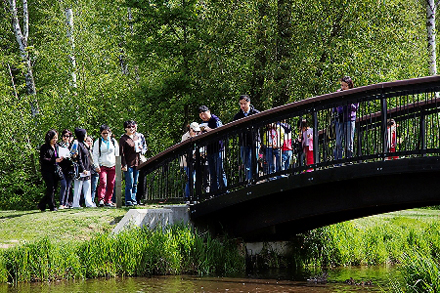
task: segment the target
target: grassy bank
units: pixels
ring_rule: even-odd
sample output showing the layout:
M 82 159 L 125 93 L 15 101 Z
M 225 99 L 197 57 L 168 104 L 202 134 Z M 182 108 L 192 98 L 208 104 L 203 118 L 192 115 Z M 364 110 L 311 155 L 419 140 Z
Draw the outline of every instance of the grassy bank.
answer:
M 157 274 L 185 274 L 189 273 L 203 275 L 229 275 L 244 269 L 244 256 L 237 243 L 227 239 L 213 239 L 208 235 L 203 236 L 193 231 L 190 227 L 179 225 L 153 231 L 138 228 L 130 229 L 116 235 L 109 233 L 126 211 L 119 209 L 85 209 L 83 210 L 71 210 L 54 213 L 16 212 L 1 212 L 0 228 L 3 245 L 8 247 L 0 250 L 0 282 L 43 281 L 62 279 L 75 279 L 118 276 L 147 276 Z
M 114 236 L 108 234 L 127 211 L 123 209 L 105 209 L 66 210 L 54 213 L 6 211 L 0 212 L 0 245 L 5 248 L 0 250 L 0 281 L 23 281 L 78 278 L 124 275 L 131 276 L 144 276 L 154 274 L 171 274 L 190 273 L 223 275 L 244 270 L 244 256 L 237 243 L 227 239 L 211 239 L 209 235 L 201 236 L 187 227 L 177 226 L 164 231 L 154 231 L 136 229 Z M 268 266 L 293 265 L 300 267 L 319 266 L 327 267 L 361 265 L 399 264 L 405 277 L 402 284 L 394 284 L 396 291 L 406 290 L 412 286 L 435 286 L 435 279 L 440 279 L 438 261 L 440 257 L 440 210 L 415 209 L 359 219 L 313 230 L 304 234 L 297 235 L 291 243 L 292 257 L 286 262 L 272 261 L 277 258 L 271 252 L 267 252 L 268 258 L 264 260 Z
M 415 209 L 374 216 L 341 223 L 313 230 L 296 238 L 296 243 L 292 244 L 293 262 L 298 266 L 307 266 L 311 265 L 330 266 L 373 265 L 391 263 L 400 263 L 403 255 L 412 255 L 414 249 L 419 249 L 436 256 L 440 251 L 440 224 L 439 220 L 440 210 Z

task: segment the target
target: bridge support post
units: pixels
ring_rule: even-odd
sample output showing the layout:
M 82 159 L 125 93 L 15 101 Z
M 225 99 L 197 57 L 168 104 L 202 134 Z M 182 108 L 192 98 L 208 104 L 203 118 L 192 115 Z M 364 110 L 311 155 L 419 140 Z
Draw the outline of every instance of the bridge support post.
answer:
M 313 147 L 314 153 L 313 151 L 314 159 L 314 164 L 320 163 L 319 162 L 319 153 L 320 155 L 319 148 L 319 140 L 318 121 L 316 109 L 314 109 L 313 114 L 313 131 L 314 129 L 313 136 Z
M 383 159 L 385 159 L 386 155 L 386 154 L 388 151 L 388 141 L 387 122 L 387 102 L 386 98 L 382 95 L 381 100 L 381 117 L 382 121 L 381 128 L 383 143 L 383 149 L 382 147 L 383 155 Z
M 115 188 L 116 206 L 117 208 L 121 208 L 122 206 L 122 201 L 121 197 L 122 189 L 122 179 L 121 162 L 121 158 L 120 156 L 116 156 L 116 162 L 115 167 L 116 175 Z

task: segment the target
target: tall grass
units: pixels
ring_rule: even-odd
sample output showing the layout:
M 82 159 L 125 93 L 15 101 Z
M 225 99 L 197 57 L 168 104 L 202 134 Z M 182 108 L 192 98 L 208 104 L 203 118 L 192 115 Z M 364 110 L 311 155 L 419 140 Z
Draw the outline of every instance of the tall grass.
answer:
M 363 265 L 394 264 L 400 263 L 404 254 L 412 255 L 415 247 L 437 259 L 440 259 L 440 224 L 436 222 L 429 222 L 412 219 L 396 217 L 377 225 L 361 225 L 362 221 L 355 221 L 345 222 L 317 229 L 298 235 L 292 245 L 292 261 L 297 267 L 318 266 L 340 266 Z
M 402 275 L 402 281 L 396 280 L 392 281 L 392 287 L 394 292 L 440 292 L 440 266 L 438 260 L 433 258 L 431 254 L 427 254 L 420 250 L 415 250 L 411 255 L 405 254 L 402 258 L 402 265 L 400 268 Z
M 244 255 L 237 244 L 229 239 L 214 239 L 209 236 L 202 236 L 195 232 L 190 227 L 183 225 L 177 225 L 153 231 L 141 228 L 128 229 L 116 235 L 106 234 L 100 234 L 87 241 L 67 244 L 54 244 L 47 238 L 20 246 L 0 251 L 0 282 L 45 281 L 76 278 L 74 279 L 120 276 L 147 276 L 157 274 L 169 274 L 196 273 L 202 275 L 227 275 L 244 270 Z

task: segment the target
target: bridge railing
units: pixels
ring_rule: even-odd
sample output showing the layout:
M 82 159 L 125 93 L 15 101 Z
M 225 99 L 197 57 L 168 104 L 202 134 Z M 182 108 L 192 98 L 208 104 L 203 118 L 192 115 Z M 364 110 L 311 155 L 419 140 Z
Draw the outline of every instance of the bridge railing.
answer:
M 439 131 L 440 121 L 440 77 L 434 76 L 423 78 L 377 84 L 324 95 L 277 107 L 227 124 L 221 127 L 178 144 L 153 157 L 139 167 L 145 170 L 146 178 L 146 198 L 150 201 L 201 201 L 249 186 L 284 177 L 292 178 L 303 173 L 363 162 L 392 159 L 407 159 L 415 156 L 440 155 L 440 135 Z M 352 106 L 356 108 L 355 126 L 351 135 L 351 122 L 344 123 L 343 118 L 335 113 L 336 108 L 343 110 Z M 307 157 L 302 144 L 297 142 L 300 136 L 305 137 L 314 153 Z M 300 124 L 304 119 L 311 129 L 308 137 L 304 136 L 299 128 Z M 387 125 L 392 118 L 397 124 L 395 139 Z M 292 156 L 288 158 L 286 138 L 290 136 L 292 144 Z M 242 158 L 247 155 L 250 160 L 246 167 Z M 185 188 L 189 188 L 189 198 L 185 198 Z M 391 149 L 393 140 L 397 142 L 395 149 Z M 186 171 L 182 158 L 187 159 Z M 338 124 L 344 124 L 348 127 L 344 130 Z M 337 147 L 337 142 L 341 142 L 342 149 Z M 352 148 L 346 143 L 351 141 L 352 136 Z M 283 162 L 283 157 L 288 160 Z

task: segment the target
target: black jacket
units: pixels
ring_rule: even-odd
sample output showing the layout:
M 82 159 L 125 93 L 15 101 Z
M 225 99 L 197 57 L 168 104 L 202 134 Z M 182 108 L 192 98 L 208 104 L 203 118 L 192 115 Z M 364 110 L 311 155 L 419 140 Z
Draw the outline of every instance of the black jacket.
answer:
M 55 145 L 57 152 L 50 146 L 52 145 L 44 144 L 43 144 L 40 149 L 40 158 L 41 172 L 47 172 L 52 173 L 55 171 L 56 165 L 56 160 L 59 156 L 58 155 L 58 145 Z
M 248 127 L 248 131 L 244 131 L 239 134 L 239 142 L 240 146 L 252 146 L 252 132 Z M 260 113 L 260 111 L 254 108 L 253 105 L 250 105 L 250 108 L 248 116 L 245 116 L 241 108 L 238 113 L 234 116 L 234 121 L 240 119 L 247 117 L 254 114 Z M 255 139 L 258 140 L 259 136 L 258 135 L 258 131 L 256 131 Z

